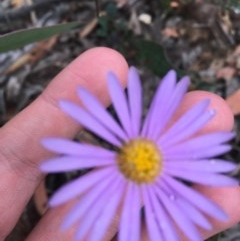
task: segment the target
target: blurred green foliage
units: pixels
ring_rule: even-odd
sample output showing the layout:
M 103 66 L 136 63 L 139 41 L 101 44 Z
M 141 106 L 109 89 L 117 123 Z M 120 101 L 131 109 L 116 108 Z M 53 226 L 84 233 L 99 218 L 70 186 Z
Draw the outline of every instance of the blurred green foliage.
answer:
M 113 48 L 119 51 L 128 58 L 130 59 L 137 65 L 143 66 L 158 76 L 163 76 L 170 67 L 166 59 L 161 46 L 154 42 L 149 40 L 145 40 L 143 36 L 137 36 L 129 29 L 126 21 L 119 11 L 115 4 L 110 3 L 104 8 L 105 14 L 98 18 L 98 27 L 95 33 L 96 37 L 100 38 L 105 45 Z M 0 53 L 5 52 L 23 47 L 28 44 L 40 41 L 61 33 L 81 26 L 80 22 L 70 22 L 72 23 L 62 24 L 51 26 L 38 28 L 26 29 L 9 33 L 0 37 Z M 164 1 L 164 5 L 166 8 L 170 6 L 170 0 Z
M 138 65 L 143 67 L 149 70 L 156 75 L 163 76 L 170 68 L 170 66 L 166 59 L 163 49 L 160 45 L 150 40 L 145 40 L 144 36 L 140 35 L 135 35 L 133 31 L 129 29 L 127 24 L 123 19 L 119 18 L 118 10 L 114 4 L 109 4 L 106 8 L 106 14 L 99 18 L 99 24 L 98 28 L 96 32 L 97 36 L 102 39 L 107 46 L 115 49 L 122 53 L 127 59 L 129 63 L 134 62 L 134 65 Z M 166 5 L 169 4 L 167 0 Z M 116 18 L 119 21 L 115 21 Z
M 164 76 L 169 69 L 171 68 L 165 57 L 165 55 L 163 51 L 163 48 L 158 44 L 151 41 L 143 40 L 137 40 L 139 41 L 134 41 L 134 45 L 136 49 L 136 58 L 141 66 L 143 66 L 150 70 L 155 74 L 159 76 Z
M 224 7 L 231 8 L 231 9 L 240 11 L 240 1 L 238 0 L 215 0 L 216 4 L 222 5 Z
M 240 11 L 240 1 L 238 0 L 230 0 L 228 1 L 227 2 L 227 6 L 233 9 L 234 10 L 236 10 Z

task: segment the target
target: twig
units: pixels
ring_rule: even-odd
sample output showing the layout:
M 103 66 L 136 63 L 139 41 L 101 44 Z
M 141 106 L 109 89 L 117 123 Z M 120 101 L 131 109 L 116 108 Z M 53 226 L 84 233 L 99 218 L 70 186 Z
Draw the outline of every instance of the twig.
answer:
M 1 24 L 4 23 L 8 23 L 15 20 L 20 20 L 18 19 L 26 16 L 32 11 L 39 9 L 49 9 L 50 4 L 51 5 L 54 5 L 58 3 L 69 2 L 73 2 L 77 0 L 36 0 L 32 5 L 26 6 L 20 7 L 22 8 L 8 10 L 0 11 L 0 20 Z
M 30 14 L 32 22 L 35 24 L 37 23 L 37 19 L 36 12 L 35 11 L 31 11 Z M 33 5 L 33 4 L 32 0 L 25 0 L 26 4 L 29 6 Z
M 101 0 L 95 0 L 96 10 L 96 16 L 99 17 L 100 15 L 100 6 L 99 1 Z

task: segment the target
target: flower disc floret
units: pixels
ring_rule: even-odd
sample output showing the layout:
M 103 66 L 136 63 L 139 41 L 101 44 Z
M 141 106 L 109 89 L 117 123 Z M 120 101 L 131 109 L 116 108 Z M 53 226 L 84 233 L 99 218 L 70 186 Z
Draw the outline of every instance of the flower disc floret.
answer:
M 162 160 L 161 155 L 155 143 L 149 140 L 145 139 L 134 139 L 123 145 L 117 156 L 117 160 L 118 166 L 123 175 L 128 179 L 132 180 L 134 182 L 139 183 L 152 183 L 159 175 L 162 168 Z

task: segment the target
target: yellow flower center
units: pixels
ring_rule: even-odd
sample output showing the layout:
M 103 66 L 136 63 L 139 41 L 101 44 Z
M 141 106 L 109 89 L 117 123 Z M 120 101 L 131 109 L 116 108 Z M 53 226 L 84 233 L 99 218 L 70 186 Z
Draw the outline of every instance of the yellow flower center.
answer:
M 135 139 L 125 144 L 121 149 L 117 157 L 118 167 L 125 177 L 137 183 L 150 183 L 154 181 L 159 174 L 162 168 L 162 157 L 156 144 L 146 139 Z

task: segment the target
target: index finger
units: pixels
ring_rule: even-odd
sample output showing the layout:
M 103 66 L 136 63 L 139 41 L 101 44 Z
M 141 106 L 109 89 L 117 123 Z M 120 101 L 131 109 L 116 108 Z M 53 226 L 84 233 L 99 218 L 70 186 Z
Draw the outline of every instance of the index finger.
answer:
M 74 136 L 80 127 L 71 119 L 58 109 L 58 103 L 59 99 L 64 98 L 77 101 L 76 87 L 81 85 L 93 92 L 106 106 L 109 102 L 109 98 L 107 94 L 105 81 L 107 72 L 114 71 L 122 81 L 124 86 L 128 67 L 126 62 L 120 54 L 113 50 L 105 48 L 95 48 L 84 53 L 61 72 L 50 84 L 47 88 L 33 103 L 5 125 L 0 131 L 0 157 L 1 161 L 0 174 L 0 192 L 1 198 L 0 211 L 1 215 L 0 226 L 0 239 L 2 240 L 7 234 L 11 230 L 40 180 L 41 176 L 38 166 L 40 161 L 46 158 L 48 154 L 40 145 L 40 139 L 47 136 L 53 136 L 70 137 Z

